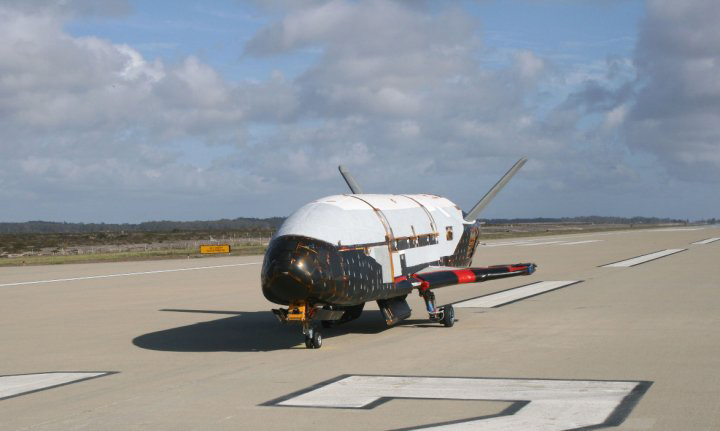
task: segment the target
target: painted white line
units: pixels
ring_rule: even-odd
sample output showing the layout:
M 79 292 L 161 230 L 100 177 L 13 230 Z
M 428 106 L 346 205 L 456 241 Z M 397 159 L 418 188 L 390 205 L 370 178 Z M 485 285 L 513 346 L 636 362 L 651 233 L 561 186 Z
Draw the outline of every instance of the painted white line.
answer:
M 453 304 L 454 307 L 465 308 L 491 308 L 513 302 L 573 284 L 580 282 L 577 279 L 572 281 L 543 281 L 524 286 L 518 287 L 468 300 L 463 301 Z
M 660 251 L 617 262 L 601 266 L 604 267 L 630 267 L 634 266 L 657 259 L 677 253 L 681 252 L 687 249 L 669 249 Z
M 646 230 L 649 232 L 676 232 L 691 231 L 702 230 L 706 228 L 704 227 L 696 227 L 692 228 L 666 228 L 658 229 Z
M 720 237 L 713 237 L 715 238 L 710 238 L 692 243 L 694 245 L 707 244 L 720 240 Z
M 44 373 L 20 375 L 0 376 L 0 400 L 28 393 L 89 379 L 106 375 L 111 373 L 105 372 L 52 372 L 48 373 Z
M 568 242 L 564 242 L 568 240 L 560 240 L 537 242 L 532 242 L 538 240 L 532 240 L 518 241 L 508 242 L 494 243 L 484 244 L 484 247 L 514 246 L 527 246 L 548 245 L 552 244 L 561 245 L 573 245 L 604 241 L 603 240 L 595 239 L 593 240 L 587 240 Z
M 258 265 L 263 262 L 252 262 L 250 263 L 244 263 L 197 267 L 159 270 L 140 272 L 126 273 L 79 277 L 59 279 L 32 281 L 0 284 L 0 287 L 27 285 L 50 283 L 71 281 L 96 279 L 131 276 L 166 273 L 188 271 L 223 268 L 239 266 Z
M 533 246 L 544 245 L 555 244 L 563 242 L 564 241 L 549 241 L 545 242 L 540 242 L 524 244 L 520 244 L 519 246 Z
M 615 426 L 621 424 L 650 383 L 635 381 L 603 381 L 475 378 L 362 376 L 353 375 L 321 386 L 284 400 L 267 403 L 271 405 L 298 407 L 368 409 L 394 398 L 413 399 L 484 400 L 515 402 L 516 408 L 497 416 L 475 418 L 427 427 L 423 426 L 424 430 L 484 430 L 503 431 L 530 430 L 557 431 L 583 428 L 600 425 Z
M 487 243 L 483 245 L 486 247 L 493 247 L 506 246 L 510 246 L 524 244 L 531 242 L 530 240 L 521 240 L 517 241 L 504 242 L 494 243 Z
M 590 243 L 599 242 L 604 241 L 602 240 L 586 240 L 582 241 L 579 241 L 557 244 L 562 246 L 569 245 L 574 245 Z

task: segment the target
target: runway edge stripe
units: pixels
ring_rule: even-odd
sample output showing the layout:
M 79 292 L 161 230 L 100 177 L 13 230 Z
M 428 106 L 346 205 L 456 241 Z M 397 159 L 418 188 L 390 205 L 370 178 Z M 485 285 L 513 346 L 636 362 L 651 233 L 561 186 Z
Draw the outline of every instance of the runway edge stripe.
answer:
M 121 373 L 118 371 L 52 371 L 48 372 L 26 373 L 16 374 L 0 375 L 0 378 L 7 377 L 37 375 L 48 374 L 66 374 L 79 373 L 98 374 L 82 378 L 37 389 L 27 391 L 4 397 L 0 397 L 0 401 L 8 399 L 22 396 L 51 389 L 69 385 L 103 377 Z
M 128 276 L 142 275 L 159 274 L 164 273 L 188 271 L 208 269 L 214 269 L 230 267 L 256 265 L 262 264 L 262 262 L 251 262 L 249 263 L 244 263 L 219 265 L 199 267 L 183 268 L 138 272 L 113 274 L 90 276 L 76 277 L 60 279 L 45 280 L 33 281 L 19 282 L 0 284 L 0 287 L 7 287 L 24 285 L 41 284 L 60 282 L 74 281 L 96 279 L 119 277 Z
M 581 283 L 586 280 L 577 280 L 570 283 L 541 292 L 536 293 L 516 299 L 491 307 L 459 307 L 462 308 L 497 308 L 512 304 L 523 300 L 541 295 Z M 474 300 L 507 292 L 514 290 L 520 289 L 544 282 L 545 281 L 539 281 L 537 282 L 531 283 L 524 285 L 503 290 L 496 292 L 467 299 L 454 302 L 450 305 L 456 305 L 464 302 L 468 302 Z M 554 280 L 545 280 L 549 282 Z
M 607 267 L 635 259 L 659 253 L 666 251 L 675 250 L 671 253 L 666 254 L 628 266 L 626 267 L 633 267 L 660 259 L 666 257 L 682 252 L 689 250 L 687 249 L 664 249 L 666 250 L 661 250 L 621 260 L 598 266 L 600 268 Z
M 693 245 L 704 245 L 712 243 L 720 240 L 720 237 L 712 237 L 714 238 L 709 238 L 695 242 L 691 243 Z

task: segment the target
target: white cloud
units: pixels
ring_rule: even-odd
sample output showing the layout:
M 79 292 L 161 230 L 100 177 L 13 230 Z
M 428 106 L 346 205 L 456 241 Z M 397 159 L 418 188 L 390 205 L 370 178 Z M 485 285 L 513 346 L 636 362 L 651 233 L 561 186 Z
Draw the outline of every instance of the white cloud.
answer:
M 1 0 L 0 7 L 17 10 L 23 13 L 49 13 L 54 15 L 77 16 L 121 16 L 126 15 L 131 12 L 132 8 L 127 0 L 105 0 L 101 2 L 93 0 Z
M 273 106 L 284 105 L 293 95 L 266 99 L 283 83 L 272 82 L 241 87 L 228 82 L 213 69 L 193 56 L 174 64 L 148 60 L 132 47 L 93 37 L 72 37 L 63 29 L 70 12 L 52 7 L 10 7 L 0 4 L 0 113 L 0 128 L 4 131 L 0 146 L 0 183 L 13 190 L 14 204 L 1 204 L 0 218 L 31 217 L 32 209 L 43 201 L 56 203 L 58 215 L 45 213 L 45 218 L 57 218 L 65 211 L 63 202 L 83 198 L 78 193 L 99 198 L 95 205 L 124 199 L 136 206 L 150 205 L 156 208 L 161 202 L 147 203 L 145 197 L 159 193 L 216 194 L 230 185 L 229 192 L 243 190 L 251 195 L 264 189 L 251 185 L 259 181 L 252 172 L 224 171 L 213 176 L 196 167 L 206 164 L 193 159 L 193 154 L 201 153 L 204 144 L 240 145 L 246 134 L 245 114 L 260 118 L 274 118 L 278 115 Z
M 619 105 L 606 113 L 605 118 L 603 125 L 604 129 L 616 129 L 624 123 L 627 113 L 627 105 Z
M 520 76 L 524 79 L 529 80 L 533 80 L 539 76 L 545 69 L 545 61 L 530 51 L 525 50 L 519 51 L 514 54 L 514 59 Z
M 639 72 L 638 83 L 640 90 L 635 104 L 628 114 L 626 122 L 626 130 L 630 146 L 656 155 L 658 159 L 671 173 L 679 178 L 703 182 L 720 182 L 720 92 L 720 27 L 716 24 L 720 18 L 720 3 L 710 0 L 689 2 L 653 1 L 648 3 L 648 15 L 642 27 L 637 48 L 636 61 Z
M 18 208 L 26 206 L 51 214 L 80 214 L 70 203 L 84 200 L 89 209 L 77 218 L 88 220 L 117 212 L 120 221 L 131 219 L 202 217 L 202 207 L 222 202 L 229 208 L 222 216 L 286 214 L 297 205 L 321 195 L 345 191 L 336 171 L 337 164 L 348 164 L 366 189 L 375 192 L 431 192 L 449 196 L 465 207 L 479 199 L 479 186 L 492 184 L 518 156 L 532 157 L 519 180 L 524 189 L 522 200 L 507 199 L 526 211 L 553 206 L 573 215 L 597 206 L 597 198 L 640 190 L 661 176 L 656 167 L 639 176 L 638 159 L 625 148 L 623 132 L 629 135 L 631 148 L 652 152 L 669 164 L 688 167 L 717 165 L 716 95 L 716 53 L 691 30 L 676 30 L 698 14 L 673 5 L 654 4 L 639 43 L 636 63 L 618 56 L 585 64 L 561 65 L 528 50 L 504 51 L 505 61 L 484 61 L 489 52 L 479 39 L 479 22 L 452 3 L 432 4 L 396 1 L 271 2 L 273 10 L 283 14 L 248 41 L 243 54 L 260 61 L 313 49 L 313 62 L 295 79 L 275 70 L 268 79 L 234 83 L 196 55 L 174 61 L 148 60 L 135 47 L 93 37 L 72 37 L 64 29 L 69 17 L 85 10 L 82 2 L 70 9 L 0 5 L 0 70 L 0 127 L 7 132 L 0 144 L 0 194 L 19 202 L 0 213 L 0 219 L 31 213 Z M 680 149 L 667 143 L 681 138 L 689 143 Z M 674 60 L 665 62 L 659 52 L 670 51 Z M 638 83 L 646 84 L 636 99 Z

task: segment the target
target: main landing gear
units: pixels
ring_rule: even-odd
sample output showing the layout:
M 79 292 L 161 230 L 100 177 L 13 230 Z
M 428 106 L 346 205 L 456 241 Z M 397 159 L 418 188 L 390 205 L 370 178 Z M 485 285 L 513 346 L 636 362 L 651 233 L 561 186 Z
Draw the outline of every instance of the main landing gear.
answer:
M 430 289 L 419 289 L 420 296 L 422 296 L 425 302 L 427 311 L 428 311 L 430 320 L 440 322 L 446 327 L 452 327 L 455 322 L 455 315 L 453 306 L 450 304 L 438 307 L 435 303 L 435 295 Z

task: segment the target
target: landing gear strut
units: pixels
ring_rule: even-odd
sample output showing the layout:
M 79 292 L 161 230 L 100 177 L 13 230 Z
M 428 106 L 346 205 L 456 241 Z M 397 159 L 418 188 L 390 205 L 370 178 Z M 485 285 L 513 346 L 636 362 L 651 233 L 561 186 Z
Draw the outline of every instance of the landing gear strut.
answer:
M 453 327 L 455 320 L 455 315 L 453 306 L 451 304 L 443 306 L 437 307 L 435 303 L 435 295 L 430 289 L 424 290 L 420 289 L 419 292 L 425 301 L 427 311 L 428 311 L 430 320 L 440 322 L 446 327 Z

